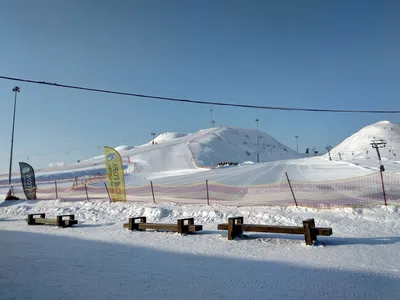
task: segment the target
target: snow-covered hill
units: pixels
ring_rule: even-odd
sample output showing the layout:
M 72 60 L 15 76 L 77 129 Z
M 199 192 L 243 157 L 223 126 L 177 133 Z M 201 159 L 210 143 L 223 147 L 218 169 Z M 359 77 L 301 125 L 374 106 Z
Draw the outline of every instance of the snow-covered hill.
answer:
M 127 177 L 126 181 L 131 185 L 143 184 L 153 179 L 164 180 L 166 184 L 176 181 L 190 183 L 203 181 L 207 179 L 234 185 L 271 183 L 285 180 L 287 171 L 293 180 L 332 180 L 364 175 L 379 170 L 376 152 L 370 145 L 371 139 L 383 139 L 387 141 L 387 146 L 381 150 L 383 164 L 388 172 L 400 173 L 400 161 L 396 157 L 400 149 L 400 125 L 382 121 L 362 129 L 345 140 L 331 151 L 332 158 L 337 162 L 329 162 L 327 154 L 320 157 L 306 158 L 287 147 L 266 133 L 259 131 L 260 162 L 265 163 L 253 165 L 257 160 L 257 131 L 224 126 L 216 128 L 205 129 L 191 134 L 181 133 L 166 133 L 158 136 L 154 145 L 150 142 L 144 145 L 132 147 L 126 145 L 115 147 L 122 156 Z M 61 165 L 46 169 L 37 170 L 36 175 L 39 180 L 58 180 L 62 178 L 72 178 L 104 173 L 104 154 L 70 165 Z M 217 167 L 219 162 L 237 162 L 239 166 L 223 170 Z M 19 173 L 15 173 L 12 180 L 16 182 L 20 181 Z M 0 183 L 6 183 L 8 177 L 4 174 L 0 179 Z
M 166 176 L 169 175 L 175 175 L 178 170 L 179 174 L 199 171 L 199 168 L 212 168 L 217 166 L 221 162 L 234 162 L 241 163 L 247 161 L 256 161 L 257 157 L 257 134 L 256 130 L 249 130 L 222 126 L 222 127 L 206 129 L 192 134 L 186 134 L 168 133 L 160 135 L 155 139 L 155 144 L 149 143 L 136 148 L 131 151 L 124 152 L 123 154 L 129 157 L 130 166 L 128 168 L 128 174 L 133 172 L 142 176 L 149 176 L 155 173 L 161 173 Z M 296 158 L 300 157 L 296 152 L 279 142 L 268 134 L 263 132 L 259 132 L 260 162 L 272 161 Z
M 332 149 L 331 152 L 332 159 L 337 160 L 341 159 L 346 161 L 359 160 L 368 160 L 377 161 L 377 155 L 376 150 L 372 148 L 371 143 L 374 140 L 383 140 L 387 143 L 385 148 L 380 149 L 380 153 L 383 160 L 388 160 L 399 161 L 400 151 L 400 124 L 394 124 L 387 121 L 381 121 L 365 127 L 344 140 L 344 141 Z M 328 159 L 328 153 L 323 156 Z
M 151 141 L 143 145 L 135 147 L 124 146 L 116 147 L 123 158 L 124 162 L 127 166 L 128 173 L 133 173 L 145 177 L 149 176 L 154 173 L 161 173 L 166 176 L 175 175 L 179 170 L 179 174 L 192 173 L 204 169 L 216 167 L 221 162 L 235 162 L 240 163 L 252 161 L 256 163 L 257 157 L 257 149 L 259 149 L 259 156 L 260 162 L 266 162 L 297 158 L 302 156 L 288 147 L 284 145 L 268 134 L 260 131 L 258 132 L 259 142 L 257 146 L 257 130 L 244 129 L 222 126 L 223 127 L 204 129 L 192 134 L 168 132 L 161 134 L 154 139 L 154 145 Z M 81 162 L 80 166 L 94 165 L 99 166 L 103 163 L 103 156 L 101 155 Z
M 258 132 L 259 142 L 257 146 L 257 131 L 252 129 L 242 129 L 223 126 L 217 129 L 204 135 L 197 137 L 190 142 L 189 147 L 193 154 L 197 162 L 201 166 L 211 166 L 216 165 L 220 162 L 236 162 L 241 163 L 247 161 L 256 161 L 258 148 L 259 154 L 260 162 L 277 161 L 287 159 L 300 158 L 300 155 L 288 147 L 284 145 L 268 134 L 263 132 Z

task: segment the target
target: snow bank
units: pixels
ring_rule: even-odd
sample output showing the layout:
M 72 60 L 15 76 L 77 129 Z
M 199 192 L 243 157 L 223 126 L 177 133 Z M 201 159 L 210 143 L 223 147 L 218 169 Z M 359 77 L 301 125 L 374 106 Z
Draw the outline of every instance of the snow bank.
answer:
M 4 201 L 0 207 L 0 217 L 25 217 L 29 213 L 45 212 L 50 215 L 65 214 L 75 214 L 82 222 L 97 223 L 121 222 L 126 221 L 128 217 L 146 215 L 149 222 L 167 222 L 181 218 L 194 217 L 198 222 L 208 224 L 215 224 L 226 221 L 229 217 L 241 215 L 250 223 L 285 225 L 299 225 L 305 218 L 315 218 L 320 227 L 335 225 L 335 231 L 345 232 L 349 230 L 355 230 L 365 235 L 378 234 L 382 231 L 397 235 L 400 230 L 400 208 L 393 206 L 378 206 L 370 208 L 345 208 L 323 209 L 290 206 L 282 207 L 240 207 L 217 205 L 208 206 L 194 205 L 178 205 L 173 203 L 161 205 L 154 204 L 116 203 L 111 203 L 107 201 L 92 201 L 72 202 L 56 200 L 52 201 Z M 371 219 L 375 222 L 383 220 L 378 228 L 369 228 Z

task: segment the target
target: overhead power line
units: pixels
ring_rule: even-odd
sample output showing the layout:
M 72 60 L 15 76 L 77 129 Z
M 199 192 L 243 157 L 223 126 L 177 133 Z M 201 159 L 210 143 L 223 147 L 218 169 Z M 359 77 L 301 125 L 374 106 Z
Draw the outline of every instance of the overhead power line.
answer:
M 31 80 L 20 78 L 11 77 L 5 76 L 0 76 L 0 79 L 45 85 L 65 88 L 96 92 L 104 93 L 127 96 L 151 99 L 157 100 L 177 102 L 208 105 L 223 106 L 233 107 L 248 108 L 270 110 L 293 111 L 323 112 L 336 113 L 368 113 L 375 114 L 379 113 L 386 114 L 395 114 L 400 113 L 400 110 L 356 110 L 334 109 L 301 108 L 285 107 L 267 106 L 257 105 L 241 104 L 221 102 L 206 101 L 175 98 L 149 95 L 133 93 L 114 91 L 102 89 L 92 88 L 70 85 L 61 84 L 43 81 Z

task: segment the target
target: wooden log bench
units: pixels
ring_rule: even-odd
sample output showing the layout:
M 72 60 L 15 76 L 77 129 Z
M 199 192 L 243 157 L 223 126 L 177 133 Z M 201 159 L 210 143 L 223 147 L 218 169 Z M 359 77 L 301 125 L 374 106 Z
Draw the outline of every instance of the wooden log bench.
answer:
M 314 219 L 308 219 L 303 221 L 303 226 L 276 226 L 256 224 L 243 224 L 243 217 L 234 217 L 228 219 L 228 223 L 222 224 L 218 224 L 218 230 L 228 230 L 228 240 L 233 240 L 236 236 L 241 235 L 243 231 L 256 232 L 270 233 L 287 234 L 303 234 L 305 238 L 306 245 L 313 245 L 313 243 L 317 241 L 317 235 L 328 236 L 332 235 L 332 228 L 323 228 L 315 227 L 315 223 Z
M 37 214 L 28 214 L 28 218 L 26 220 L 28 225 L 53 225 L 64 228 L 67 227 L 71 227 L 79 222 L 77 221 L 79 220 L 75 220 L 75 216 L 71 214 L 67 215 L 59 215 L 55 217 L 57 218 L 46 218 L 45 213 L 39 213 Z
M 146 217 L 132 217 L 134 218 L 129 218 L 129 222 L 124 224 L 123 227 L 128 229 L 132 231 L 134 230 L 139 231 L 146 231 L 147 229 L 158 230 L 175 231 L 181 234 L 191 233 L 202 230 L 202 225 L 194 225 L 194 218 L 190 218 L 178 219 L 176 224 L 166 223 L 146 223 Z

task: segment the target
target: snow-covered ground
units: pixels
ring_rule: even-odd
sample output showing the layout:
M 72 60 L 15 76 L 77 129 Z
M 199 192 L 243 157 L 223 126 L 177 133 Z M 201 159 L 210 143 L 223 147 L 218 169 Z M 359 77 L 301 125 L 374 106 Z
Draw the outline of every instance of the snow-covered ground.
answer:
M 98 202 L 24 201 L 0 203 L 0 291 L 0 299 L 223 299 L 400 299 L 400 210 L 396 207 L 377 207 L 365 209 L 342 208 L 325 210 L 290 207 L 262 207 L 248 208 L 244 207 L 153 205 Z M 301 235 L 287 235 L 248 233 L 232 242 L 227 240 L 226 231 L 217 231 L 217 224 L 226 222 L 229 216 L 243 216 L 246 223 L 286 225 L 300 225 L 303 219 L 314 217 L 317 226 L 333 228 L 333 235 L 329 237 L 319 237 L 319 244 L 307 247 Z M 160 232 L 130 232 L 121 226 L 132 216 L 146 216 L 149 222 L 161 222 L 174 223 L 179 217 L 195 217 L 195 223 L 204 225 L 203 231 L 192 235 L 182 236 L 176 233 Z M 74 213 L 79 221 L 77 227 L 61 229 L 49 226 L 27 226 L 24 220 L 28 213 L 44 212 L 49 216 Z
M 151 180 L 159 179 L 164 183 L 182 182 L 198 182 L 206 179 L 232 185 L 255 184 L 264 184 L 277 182 L 285 178 L 285 171 L 292 180 L 318 181 L 348 178 L 369 174 L 379 170 L 379 164 L 375 150 L 370 145 L 372 139 L 384 139 L 387 143 L 386 147 L 380 149 L 383 163 L 387 172 L 400 173 L 400 162 L 397 158 L 397 152 L 400 147 L 400 125 L 382 121 L 363 128 L 358 132 L 347 138 L 342 143 L 331 150 L 332 162 L 327 154 L 317 157 L 302 158 L 303 154 L 298 154 L 266 133 L 258 132 L 261 164 L 248 164 L 255 161 L 258 149 L 257 144 L 257 131 L 250 129 L 241 129 L 224 126 L 216 128 L 209 128 L 192 134 L 178 133 L 166 133 L 156 136 L 154 145 L 150 142 L 136 147 L 123 145 L 116 147 L 123 159 L 127 182 L 134 185 L 140 185 Z M 104 172 L 104 156 L 100 155 L 78 163 L 40 170 L 36 172 L 37 180 L 57 180 L 63 178 L 81 177 Z M 216 168 L 219 162 L 238 162 L 240 166 L 227 168 Z M 5 174 L 0 176 L 0 184 L 5 184 L 9 177 Z M 19 174 L 15 174 L 12 181 L 19 182 Z
M 261 164 L 248 159 L 254 159 L 257 152 L 257 131 L 227 127 L 209 128 L 192 134 L 176 133 L 165 133 L 156 137 L 154 146 L 151 142 L 135 147 L 125 145 L 116 147 L 124 160 L 125 179 L 130 201 L 152 202 L 151 192 L 148 187 L 153 180 L 156 196 L 160 202 L 171 201 L 182 203 L 204 203 L 206 195 L 205 187 L 206 179 L 210 185 L 210 203 L 224 203 L 238 205 L 270 205 L 276 203 L 286 204 L 291 203 L 293 197 L 287 185 L 287 177 L 297 185 L 294 192 L 301 205 L 359 205 L 363 206 L 380 203 L 384 200 L 377 156 L 370 144 L 372 138 L 387 140 L 387 147 L 381 149 L 382 162 L 386 170 L 384 176 L 387 197 L 390 204 L 400 201 L 400 165 L 396 158 L 396 149 L 400 149 L 400 125 L 383 121 L 365 127 L 345 140 L 331 151 L 332 160 L 326 155 L 305 158 L 283 145 L 266 133 L 259 132 L 260 156 Z M 79 199 L 86 198 L 85 190 L 71 191 L 72 183 L 77 176 L 80 183 L 85 182 L 91 175 L 104 174 L 104 157 L 102 155 L 74 164 L 36 171 L 39 199 L 52 199 L 56 198 L 54 186 L 57 179 L 60 190 L 57 195 L 59 199 Z M 102 181 L 94 180 L 97 186 L 89 184 L 90 198 L 104 199 L 108 197 Z M 7 176 L 3 174 L 0 178 L 0 193 L 4 194 L 8 191 Z M 13 179 L 16 195 L 24 198 L 17 173 Z M 217 166 L 219 162 L 238 162 L 238 166 Z M 250 189 L 257 194 L 249 194 Z
M 318 157 L 288 160 L 284 160 L 257 164 L 223 168 L 209 170 L 205 172 L 197 172 L 190 175 L 184 174 L 180 177 L 178 173 L 173 177 L 155 176 L 159 173 L 153 173 L 153 178 L 157 178 L 156 182 L 166 184 L 189 184 L 197 182 L 203 182 L 207 179 L 210 181 L 237 186 L 268 184 L 287 180 L 285 173 L 287 173 L 291 180 L 308 181 L 318 181 L 342 179 L 346 178 L 366 175 L 375 172 L 371 169 L 362 167 L 346 161 L 331 161 Z M 127 182 L 132 185 L 140 185 L 148 182 L 147 178 L 142 177 L 139 173 L 137 176 L 127 176 Z
M 388 141 L 387 147 L 382 150 L 382 162 L 387 170 L 384 174 L 389 200 L 398 201 L 400 193 L 399 184 L 399 162 L 396 158 L 396 149 L 400 149 L 398 126 L 387 122 L 380 122 L 366 127 L 332 150 L 333 161 L 327 156 L 304 158 L 266 134 L 260 133 L 261 163 L 254 163 L 256 152 L 256 131 L 224 127 L 207 129 L 192 134 L 168 133 L 159 135 L 155 140 L 156 144 L 117 147 L 124 160 L 126 186 L 135 191 L 127 203 L 108 203 L 103 189 L 94 201 L 8 201 L 0 203 L 0 299 L 210 299 L 400 299 L 400 206 L 380 206 L 383 200 L 376 153 L 367 149 L 371 138 L 381 138 Z M 248 233 L 232 242 L 227 240 L 226 232 L 217 230 L 217 224 L 226 222 L 230 216 L 243 216 L 247 223 L 301 226 L 303 219 L 314 218 L 317 226 L 333 228 L 333 236 L 319 238 L 319 244 L 306 247 L 303 236 Z M 74 176 L 83 177 L 104 172 L 104 157 L 100 155 L 77 164 L 53 166 L 37 172 L 37 180 L 58 180 L 60 189 L 69 193 Z M 173 222 L 182 217 L 194 217 L 196 223 L 205 226 L 202 232 L 186 236 L 165 232 L 130 232 L 121 226 L 132 216 L 146 216 L 149 222 Z M 371 200 L 374 206 L 363 208 L 338 208 L 322 209 L 290 206 L 292 202 L 283 202 L 284 196 L 293 201 L 286 179 L 286 173 L 290 178 L 301 206 L 303 201 L 322 200 L 329 204 L 342 199 Z M 27 213 L 43 212 L 50 216 L 73 213 L 80 222 L 76 227 L 61 229 L 49 226 L 26 226 Z M 166 202 L 175 196 L 159 201 L 163 186 L 183 196 L 187 204 L 181 205 Z M 153 204 L 149 191 L 145 189 L 145 203 L 139 203 L 137 191 L 143 185 L 148 186 L 150 179 L 155 184 L 157 204 Z M 0 193 L 7 193 L 7 176 L 3 174 L 0 178 Z M 210 206 L 205 205 L 205 179 L 210 183 Z M 239 162 L 238 166 L 215 168 L 220 161 Z M 279 206 L 261 206 L 267 199 L 281 201 Z M 234 206 L 215 205 L 216 199 L 229 200 Z M 54 200 L 54 182 L 49 182 L 50 192 L 44 195 Z M 90 186 L 90 196 L 104 184 Z M 242 206 L 252 201 L 260 206 Z M 14 185 L 20 197 L 24 197 L 22 191 Z M 19 182 L 19 174 L 15 174 L 13 182 Z M 269 192 L 257 194 L 263 187 Z M 257 202 L 251 191 L 256 191 Z

